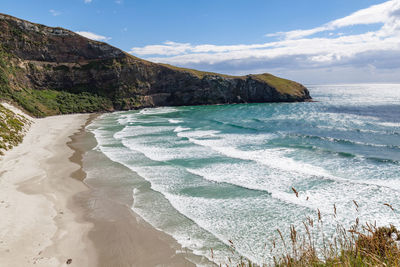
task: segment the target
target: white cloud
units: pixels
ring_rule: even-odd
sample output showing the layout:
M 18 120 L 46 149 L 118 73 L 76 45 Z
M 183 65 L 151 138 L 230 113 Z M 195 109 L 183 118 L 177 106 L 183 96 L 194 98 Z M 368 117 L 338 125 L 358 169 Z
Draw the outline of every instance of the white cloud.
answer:
M 95 40 L 98 41 L 103 41 L 103 42 L 107 41 L 111 39 L 111 37 L 107 37 L 90 32 L 84 31 L 77 31 L 76 33 L 89 39 Z
M 50 15 L 57 16 L 58 16 L 62 14 L 62 13 L 53 9 L 51 9 L 48 11 L 52 14 Z
M 316 33 L 333 30 L 344 27 L 358 25 L 364 25 L 380 23 L 385 23 L 390 16 L 393 10 L 399 9 L 399 0 L 392 0 L 360 10 L 355 12 L 348 16 L 332 21 L 321 26 L 312 29 L 304 30 L 297 30 L 286 32 L 280 32 L 272 34 L 267 34 L 267 36 L 282 36 L 288 39 L 293 39 L 300 38 L 312 35 Z
M 242 72 L 260 70 L 260 66 L 265 66 L 264 71 L 268 71 L 272 68 L 289 71 L 301 69 L 352 66 L 359 63 L 358 56 L 363 55 L 364 64 L 380 64 L 380 68 L 385 68 L 385 59 L 391 67 L 392 58 L 388 57 L 383 58 L 378 55 L 382 53 L 389 53 L 400 54 L 400 0 L 391 0 L 381 4 L 372 6 L 358 11 L 350 15 L 311 29 L 270 34 L 267 36 L 274 36 L 283 37 L 283 39 L 267 43 L 244 45 L 214 45 L 210 44 L 194 45 L 187 43 L 167 42 L 157 45 L 149 45 L 142 47 L 135 47 L 131 49 L 130 53 L 140 56 L 152 61 L 173 64 L 188 67 L 200 67 L 204 69 L 216 71 L 225 70 L 229 72 Z M 346 34 L 346 27 L 361 25 L 367 25 L 381 23 L 377 30 L 360 32 L 356 34 Z M 321 33 L 320 37 L 312 36 L 317 33 Z
M 84 3 L 87 4 L 92 2 L 92 0 L 84 0 Z

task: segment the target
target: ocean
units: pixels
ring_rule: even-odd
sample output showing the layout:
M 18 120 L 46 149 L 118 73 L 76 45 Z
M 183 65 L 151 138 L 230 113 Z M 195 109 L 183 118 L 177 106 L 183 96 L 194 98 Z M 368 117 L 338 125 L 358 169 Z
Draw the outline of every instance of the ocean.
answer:
M 349 85 L 307 85 L 315 102 L 297 103 L 275 103 L 174 107 L 165 107 L 103 114 L 86 128 L 96 137 L 97 146 L 85 155 L 86 160 L 94 159 L 92 153 L 101 153 L 116 166 L 120 166 L 121 172 L 116 172 L 114 168 L 103 168 L 100 174 L 93 165 L 86 164 L 87 179 L 95 182 L 97 176 L 106 177 L 107 187 L 111 190 L 129 195 L 132 210 L 156 228 L 170 235 L 183 246 L 218 263 L 223 263 L 241 256 L 259 264 L 270 263 L 272 255 L 282 253 L 281 247 L 273 248 L 272 240 L 279 239 L 277 228 L 286 236 L 292 224 L 299 229 L 306 217 L 316 218 L 319 209 L 323 218 L 326 234 L 333 233 L 337 222 L 345 226 L 351 225 L 357 217 L 362 222 L 374 222 L 378 225 L 399 224 L 400 218 L 383 203 L 390 203 L 396 211 L 400 208 L 400 84 L 355 84 Z M 338 210 L 335 217 L 333 205 Z M 297 197 L 292 188 L 298 191 Z

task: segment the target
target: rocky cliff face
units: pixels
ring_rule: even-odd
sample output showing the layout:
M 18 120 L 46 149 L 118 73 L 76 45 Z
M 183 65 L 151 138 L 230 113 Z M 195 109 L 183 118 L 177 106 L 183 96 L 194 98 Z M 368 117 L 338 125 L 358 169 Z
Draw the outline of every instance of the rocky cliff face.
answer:
M 300 84 L 273 76 L 269 74 L 241 76 L 230 76 L 179 68 L 167 65 L 149 62 L 135 57 L 105 43 L 93 41 L 62 28 L 53 28 L 29 22 L 6 15 L 0 14 L 0 98 L 10 98 L 32 113 L 39 115 L 86 111 L 116 110 L 158 106 L 215 104 L 257 102 L 291 102 L 311 99 L 308 90 Z M 69 103 L 68 108 L 62 107 L 63 101 Z M 73 102 L 77 103 L 74 107 Z

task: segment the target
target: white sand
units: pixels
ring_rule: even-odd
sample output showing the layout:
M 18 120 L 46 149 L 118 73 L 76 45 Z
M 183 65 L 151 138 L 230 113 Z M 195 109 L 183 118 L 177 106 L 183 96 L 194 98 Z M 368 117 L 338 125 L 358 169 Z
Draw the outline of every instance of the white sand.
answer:
M 75 164 L 67 159 L 74 153 L 66 144 L 73 133 L 77 132 L 86 121 L 89 115 L 67 115 L 44 118 L 46 119 L 34 119 L 31 127 L 21 144 L 0 158 L 0 266 L 80 266 L 93 266 L 97 265 L 92 242 L 86 237 L 93 224 L 79 220 L 79 213 L 70 211 L 71 197 L 77 193 L 87 190 L 85 184 L 70 177 L 71 173 L 79 169 L 79 165 Z M 71 264 L 66 265 L 67 259 L 72 259 Z

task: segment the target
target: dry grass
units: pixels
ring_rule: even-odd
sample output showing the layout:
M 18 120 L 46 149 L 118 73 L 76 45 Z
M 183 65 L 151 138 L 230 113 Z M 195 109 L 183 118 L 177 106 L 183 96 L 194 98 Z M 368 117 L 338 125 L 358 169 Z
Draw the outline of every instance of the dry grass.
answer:
M 308 266 L 400 266 L 400 250 L 398 244 L 400 240 L 400 233 L 392 224 L 388 227 L 378 227 L 372 224 L 359 225 L 357 220 L 351 227 L 347 229 L 338 224 L 334 235 L 330 238 L 323 237 L 323 242 L 322 247 L 317 247 L 315 237 L 312 236 L 310 228 L 318 226 L 322 229 L 323 220 L 319 221 L 314 225 L 308 222 L 302 223 L 307 233 L 303 236 L 298 236 L 296 229 L 292 226 L 290 231 L 291 243 L 289 246 L 291 250 L 278 257 L 274 257 L 274 266 L 281 266 L 303 267 Z M 283 237 L 280 241 L 284 242 Z M 319 234 L 324 235 L 324 233 Z
M 289 236 L 284 235 L 278 228 L 277 233 L 278 239 L 272 241 L 271 255 L 275 251 L 281 251 L 278 253 L 274 253 L 273 262 L 261 266 L 294 267 L 330 267 L 343 266 L 347 267 L 360 266 L 400 266 L 400 232 L 395 226 L 391 225 L 384 227 L 379 227 L 374 223 L 370 223 L 360 224 L 360 219 L 356 217 L 353 224 L 349 227 L 345 227 L 337 221 L 334 233 L 328 236 L 326 230 L 324 230 L 324 224 L 332 223 L 323 219 L 319 210 L 317 210 L 315 216 L 315 220 L 308 216 L 302 223 L 302 226 L 297 229 L 293 226 L 290 227 L 290 232 Z M 238 263 L 232 264 L 232 261 L 222 266 L 258 266 L 245 259 L 241 258 Z M 384 203 L 382 208 L 389 208 L 395 213 L 395 210 L 390 204 Z M 336 219 L 337 213 L 336 205 L 333 205 L 333 219 Z M 355 201 L 353 201 L 355 209 L 358 213 L 359 204 Z M 297 189 L 291 188 L 295 195 L 298 196 Z M 236 249 L 232 242 L 231 247 L 232 252 Z
M 279 229 L 277 231 L 285 251 L 279 256 L 274 258 L 274 266 L 281 266 L 300 267 L 313 266 L 400 266 L 400 231 L 395 226 L 377 227 L 376 224 L 366 223 L 361 225 L 357 216 L 351 226 L 346 228 L 338 222 L 335 231 L 331 236 L 327 237 L 323 227 L 324 223 L 320 211 L 317 209 L 317 220 L 315 221 L 309 217 L 302 223 L 302 235 L 292 225 L 290 229 L 290 242 L 286 241 Z M 389 203 L 382 204 L 394 212 L 396 211 Z M 335 219 L 337 212 L 336 205 L 332 205 Z M 356 211 L 358 212 L 359 204 L 353 200 Z M 292 188 L 293 192 L 298 195 L 296 190 Z

